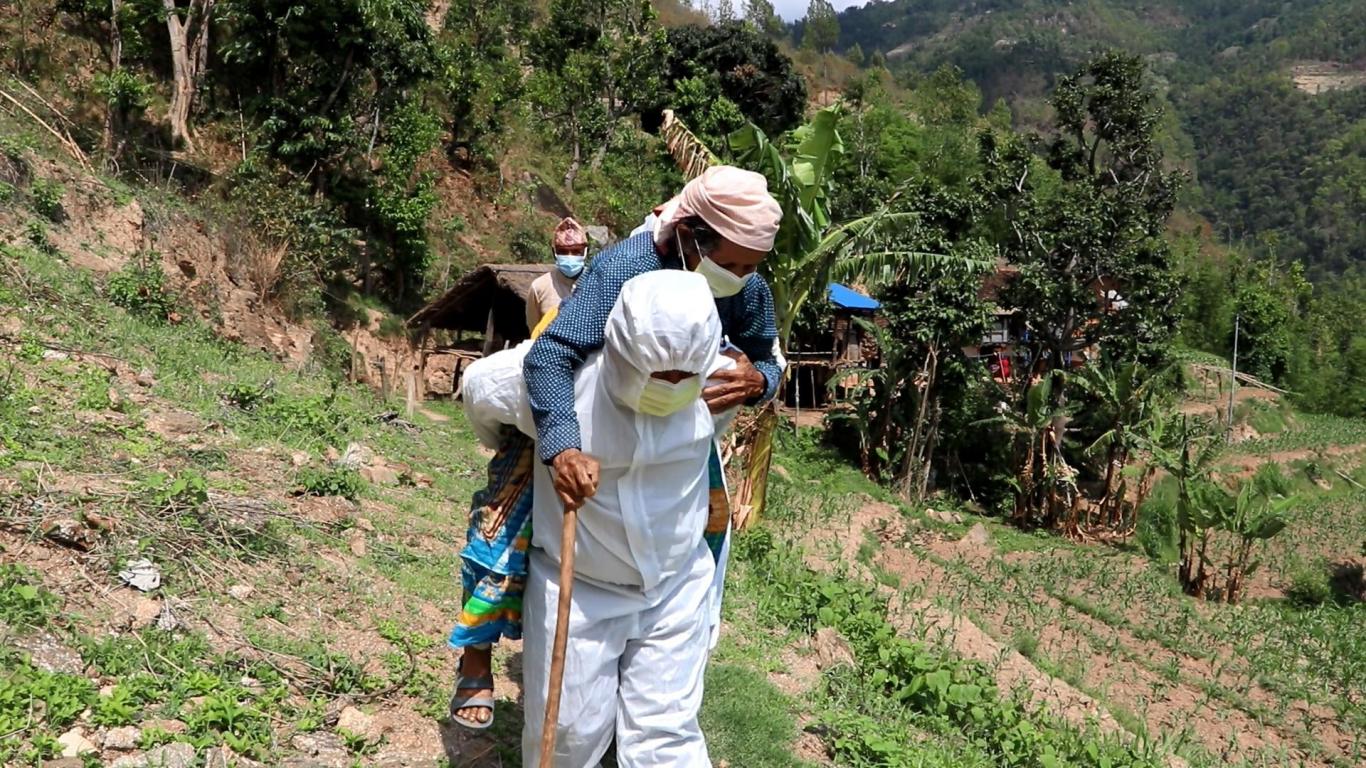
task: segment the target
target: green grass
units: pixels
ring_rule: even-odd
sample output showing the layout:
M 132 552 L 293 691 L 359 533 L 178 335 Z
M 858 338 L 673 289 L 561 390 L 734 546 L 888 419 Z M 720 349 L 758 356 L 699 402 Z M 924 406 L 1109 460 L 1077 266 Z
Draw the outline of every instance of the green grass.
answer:
M 1366 444 L 1366 420 L 1345 418 L 1327 415 L 1307 414 L 1296 414 L 1292 428 L 1274 435 L 1244 442 L 1237 445 L 1238 452 L 1260 455 L 1284 451 L 1323 449 L 1332 446 L 1352 446 Z
M 742 663 L 727 663 L 723 652 L 708 664 L 701 721 L 713 760 L 727 760 L 732 765 L 759 768 L 799 768 L 808 765 L 792 756 L 791 749 L 798 730 L 791 711 L 792 703 L 759 671 Z
M 289 372 L 268 356 L 219 340 L 198 320 L 175 326 L 159 316 L 162 304 L 112 306 L 105 287 L 37 248 L 7 248 L 4 254 L 26 278 L 0 286 L 0 304 L 32 328 L 0 371 L 0 464 L 32 491 L 44 467 L 116 474 L 129 483 L 131 505 L 194 508 L 210 490 L 250 491 L 248 480 L 231 476 L 234 453 L 259 448 L 303 451 L 314 463 L 288 477 L 303 492 L 346 496 L 383 505 L 392 528 L 366 536 L 367 551 L 348 587 L 363 613 L 368 606 L 394 651 L 379 654 L 379 671 L 339 652 L 309 629 L 288 636 L 274 624 L 298 614 L 272 595 L 249 607 L 242 621 L 260 646 L 301 660 L 305 678 L 291 681 L 241 656 L 212 652 L 202 637 L 146 632 L 134 637 L 85 637 L 29 572 L 0 566 L 0 621 L 19 628 L 56 627 L 81 649 L 87 662 L 120 682 L 108 701 L 93 701 L 81 680 L 39 676 L 19 658 L 6 658 L 0 677 L 0 733 L 5 733 L 4 685 L 71 699 L 30 735 L 13 758 L 33 762 L 45 755 L 63 711 L 84 703 L 107 725 L 160 715 L 184 718 L 198 744 L 230 744 L 244 754 L 276 759 L 270 720 L 318 729 L 329 696 L 363 693 L 398 682 L 425 718 L 443 710 L 447 669 L 427 658 L 410 671 L 404 647 L 431 648 L 382 618 L 393 613 L 385 598 L 355 584 L 386 580 L 405 609 L 420 599 L 450 608 L 458 578 L 458 547 L 470 493 L 483 480 L 483 466 L 456 404 L 432 403 L 424 407 L 454 420 L 404 431 L 374 421 L 393 406 L 315 366 Z M 1146 763 L 1146 757 L 1051 719 L 1034 717 L 1004 692 L 985 692 L 983 670 L 943 652 L 930 637 L 896 637 L 869 582 L 808 572 L 791 548 L 759 552 L 758 539 L 739 538 L 726 603 L 728 626 L 709 670 L 703 716 L 714 758 L 738 766 L 800 766 L 791 753 L 799 722 L 814 718 L 840 766 L 1043 766 L 1048 747 L 1086 765 L 1092 748 L 1122 764 Z M 969 617 L 1002 608 L 1019 630 L 1007 641 L 1057 675 L 1081 682 L 1081 668 L 1071 659 L 1046 659 L 1040 636 L 1050 623 L 1065 627 L 1102 652 L 1120 653 L 1081 626 L 1085 616 L 1159 643 L 1186 659 L 1215 663 L 1214 649 L 1238 649 L 1230 668 L 1237 684 L 1203 689 L 1220 706 L 1251 708 L 1236 688 L 1257 683 L 1282 696 L 1310 697 L 1340 711 L 1343 722 L 1358 728 L 1366 717 L 1352 707 L 1351 691 L 1365 689 L 1361 607 L 1322 601 L 1294 608 L 1284 601 L 1254 602 L 1234 610 L 1196 607 L 1178 595 L 1164 569 L 1125 569 L 1124 554 L 986 522 L 999 552 L 1033 552 L 1025 563 L 942 564 L 959 590 L 933 596 L 938 603 Z M 848 514 L 871 497 L 915 517 L 822 442 L 817 429 L 779 433 L 766 531 L 801 532 Z M 45 344 L 112 355 L 134 371 L 148 369 L 157 381 L 147 392 L 189 410 L 234 441 L 194 448 L 158 437 L 145 428 L 146 413 L 126 400 L 116 422 L 94 426 L 77 422 L 75 411 L 109 411 L 110 379 L 94 365 L 44 360 Z M 858 668 L 818 680 L 810 694 L 790 698 L 770 682 L 785 649 L 819 627 L 837 627 L 857 650 Z M 343 472 L 319 468 L 322 453 L 356 441 L 432 480 L 432 487 L 370 488 Z M 1363 495 L 1337 481 L 1297 513 L 1298 525 L 1337 542 L 1361 541 Z M 346 550 L 341 532 L 353 519 L 333 526 L 273 527 L 259 545 L 265 552 L 296 552 L 304 574 L 320 572 L 318 549 Z M 1274 438 L 1253 447 L 1366 437 L 1362 424 L 1297 416 Z M 520 710 L 500 702 L 497 729 L 508 762 L 516 762 Z M 212 567 L 207 552 L 168 567 L 168 592 L 194 567 Z M 922 587 L 874 566 L 874 581 L 914 596 Z M 859 542 L 858 560 L 876 564 L 880 541 L 871 533 Z M 930 529 L 956 536 L 977 520 L 959 525 L 931 524 Z M 440 553 L 414 543 L 421 536 L 450 543 Z M 983 710 L 984 722 L 951 696 L 964 696 Z M 239 683 L 244 673 L 263 683 L 250 691 Z M 1038 591 L 1057 600 L 1057 607 L 1036 605 Z M 298 590 L 312 597 L 326 588 L 305 583 Z M 1136 716 L 1120 710 L 1126 726 L 1137 731 Z M 1171 495 L 1160 483 L 1154 504 Z M 1257 710 L 1269 722 L 1287 715 Z M 174 738 L 152 732 L 148 744 Z

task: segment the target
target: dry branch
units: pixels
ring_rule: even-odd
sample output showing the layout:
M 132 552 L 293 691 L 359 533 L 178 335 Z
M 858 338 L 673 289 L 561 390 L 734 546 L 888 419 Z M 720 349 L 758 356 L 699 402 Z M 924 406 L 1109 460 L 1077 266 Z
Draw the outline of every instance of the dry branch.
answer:
M 87 171 L 93 170 L 88 158 L 75 141 L 64 131 L 59 131 L 36 114 L 20 101 L 4 89 L 0 89 L 0 96 L 14 105 L 40 126 L 53 135 L 69 154 Z
M 665 141 L 666 147 L 687 180 L 691 180 L 699 176 L 708 168 L 721 162 L 702 141 L 697 137 L 677 118 L 672 110 L 665 110 L 663 114 L 663 123 L 661 127 L 661 134 Z

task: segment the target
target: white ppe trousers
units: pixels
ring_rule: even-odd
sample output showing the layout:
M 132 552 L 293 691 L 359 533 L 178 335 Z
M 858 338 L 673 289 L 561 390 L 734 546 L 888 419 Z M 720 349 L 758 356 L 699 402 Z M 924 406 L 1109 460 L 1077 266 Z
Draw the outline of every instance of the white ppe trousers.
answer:
M 590 768 L 598 765 L 615 733 L 618 762 L 622 768 L 709 768 L 711 764 L 698 720 L 711 631 L 710 622 L 714 564 L 706 544 L 700 543 L 690 566 L 662 585 L 654 602 L 639 595 L 625 595 L 579 578 L 574 581 L 554 766 L 558 768 Z M 524 603 L 523 685 L 525 723 L 522 736 L 523 768 L 537 768 L 549 680 L 559 587 L 558 563 L 540 550 L 532 547 Z

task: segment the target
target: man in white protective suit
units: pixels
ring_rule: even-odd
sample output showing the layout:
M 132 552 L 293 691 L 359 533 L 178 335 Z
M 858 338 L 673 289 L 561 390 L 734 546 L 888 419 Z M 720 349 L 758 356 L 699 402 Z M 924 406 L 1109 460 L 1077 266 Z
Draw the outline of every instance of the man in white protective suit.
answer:
M 555 761 L 556 768 L 586 768 L 597 765 L 615 735 L 618 764 L 627 768 L 711 766 L 698 720 L 706 661 L 719 617 L 721 573 L 703 538 L 709 508 L 707 462 L 716 435 L 734 418 L 734 409 L 714 416 L 700 396 L 706 378 L 736 362 L 722 353 L 721 324 L 705 277 L 677 271 L 654 271 L 626 281 L 606 323 L 603 349 L 591 355 L 576 375 L 574 399 L 584 450 L 601 462 L 599 489 L 579 510 L 575 547 L 575 572 Z M 559 581 L 559 558 L 563 508 L 547 466 L 537 462 L 532 517 L 532 543 L 523 612 L 524 767 L 537 765 L 547 694 Z M 537 434 L 520 369 L 529 343 L 472 364 L 465 376 L 466 409 L 476 433 L 485 444 L 496 443 L 500 424 L 514 424 L 529 436 Z

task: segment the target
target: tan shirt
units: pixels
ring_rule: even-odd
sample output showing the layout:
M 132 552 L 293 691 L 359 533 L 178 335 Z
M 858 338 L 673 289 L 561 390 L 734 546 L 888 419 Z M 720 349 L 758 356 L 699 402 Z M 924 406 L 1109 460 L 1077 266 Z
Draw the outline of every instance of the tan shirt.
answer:
M 526 318 L 528 331 L 534 330 L 544 315 L 559 306 L 562 301 L 572 293 L 576 280 L 565 277 L 557 268 L 535 279 L 530 286 L 526 302 Z

